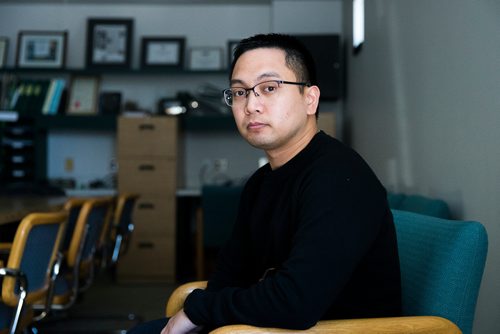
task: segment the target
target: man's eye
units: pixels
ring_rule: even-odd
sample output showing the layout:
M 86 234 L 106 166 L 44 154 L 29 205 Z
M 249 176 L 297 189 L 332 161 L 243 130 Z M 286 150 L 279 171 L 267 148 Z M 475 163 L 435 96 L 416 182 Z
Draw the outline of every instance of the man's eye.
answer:
M 264 86 L 263 91 L 266 93 L 273 93 L 276 89 L 277 87 L 274 85 L 266 85 L 268 86 Z
M 233 92 L 233 96 L 236 97 L 242 97 L 246 95 L 245 92 L 246 94 L 245 90 L 236 90 L 234 91 Z

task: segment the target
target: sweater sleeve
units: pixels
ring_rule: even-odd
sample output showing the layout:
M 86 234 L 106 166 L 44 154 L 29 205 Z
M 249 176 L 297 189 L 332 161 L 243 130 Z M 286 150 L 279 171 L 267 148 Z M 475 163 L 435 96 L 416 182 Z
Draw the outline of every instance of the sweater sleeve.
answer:
M 385 212 L 382 198 L 385 194 L 377 182 L 369 181 L 361 175 L 357 177 L 349 175 L 333 176 L 331 172 L 315 172 L 305 178 L 296 192 L 289 196 L 295 196 L 293 201 L 297 205 L 293 210 L 296 221 L 296 226 L 289 257 L 274 274 L 248 286 L 221 286 L 216 290 L 196 290 L 188 296 L 184 305 L 185 314 L 196 324 L 214 327 L 239 323 L 258 326 L 304 329 L 311 327 L 322 317 L 341 292 L 355 269 L 369 249 L 378 232 L 382 218 Z

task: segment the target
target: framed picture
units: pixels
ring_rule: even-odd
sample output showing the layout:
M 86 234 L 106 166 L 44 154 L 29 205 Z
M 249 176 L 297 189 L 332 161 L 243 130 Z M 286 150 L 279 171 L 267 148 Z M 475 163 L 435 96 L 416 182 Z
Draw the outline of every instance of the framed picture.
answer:
M 234 56 L 233 57 L 234 51 L 234 50 L 240 41 L 238 40 L 229 40 L 227 44 L 227 63 L 228 69 L 231 68 L 232 63 Z
M 221 48 L 213 47 L 196 47 L 191 49 L 190 53 L 189 62 L 189 68 L 192 70 L 220 70 L 222 66 L 222 52 Z
M 94 76 L 77 76 L 72 79 L 70 90 L 69 101 L 67 110 L 67 114 L 78 115 L 85 115 L 83 114 L 91 115 L 97 113 L 97 103 L 99 87 L 99 78 Z
M 185 38 L 155 37 L 142 37 L 141 64 L 141 68 L 182 68 L 184 64 L 184 56 Z
M 67 31 L 20 31 L 18 35 L 17 55 L 16 59 L 17 67 L 26 68 L 63 68 L 65 65 L 66 52 L 67 36 Z
M 95 18 L 89 18 L 87 25 L 87 37 L 86 66 L 89 68 L 101 68 L 105 67 L 126 68 L 130 68 L 131 64 L 132 35 L 133 33 L 133 19 L 117 19 Z
M 7 57 L 8 45 L 8 38 L 6 37 L 0 37 L 0 68 L 2 68 L 6 66 Z

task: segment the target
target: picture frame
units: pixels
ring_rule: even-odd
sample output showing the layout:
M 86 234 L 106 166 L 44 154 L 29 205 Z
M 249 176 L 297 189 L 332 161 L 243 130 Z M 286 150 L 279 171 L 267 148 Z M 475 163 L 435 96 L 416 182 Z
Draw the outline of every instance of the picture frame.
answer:
M 87 34 L 86 65 L 87 68 L 131 68 L 132 40 L 134 21 L 129 18 L 89 18 L 87 22 Z
M 231 67 L 234 56 L 234 54 L 233 56 L 234 50 L 239 43 L 241 41 L 237 40 L 229 40 L 227 43 L 227 68 L 230 69 Z
M 70 89 L 69 100 L 67 108 L 67 115 L 95 115 L 98 111 L 98 96 L 100 80 L 98 76 L 76 76 L 72 78 Z
M 184 67 L 184 58 L 185 38 L 179 37 L 143 37 L 141 45 L 141 68 L 176 68 L 180 69 Z
M 9 41 L 7 37 L 0 36 L 0 68 L 4 68 L 6 66 L 7 60 L 8 51 Z
M 189 64 L 189 69 L 194 70 L 218 70 L 222 69 L 222 49 L 217 47 L 195 47 L 190 49 Z
M 18 34 L 18 39 L 16 61 L 16 66 L 20 68 L 44 68 L 57 69 L 64 68 L 66 60 L 67 31 L 20 31 Z

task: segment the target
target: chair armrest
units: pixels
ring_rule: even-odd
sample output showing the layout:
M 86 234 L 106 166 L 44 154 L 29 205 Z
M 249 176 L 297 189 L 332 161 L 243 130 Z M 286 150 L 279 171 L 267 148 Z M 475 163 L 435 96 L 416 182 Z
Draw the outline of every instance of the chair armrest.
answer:
M 27 294 L 27 277 L 25 273 L 18 269 L 13 269 L 5 267 L 0 267 L 0 277 L 11 277 L 16 280 L 14 285 L 20 290 L 16 293 L 16 297 L 10 298 L 6 298 L 2 295 L 2 302 L 8 305 L 13 307 L 20 304 L 22 305 Z M 5 286 L 2 286 L 2 290 L 5 289 Z
M 413 316 L 411 317 L 398 317 L 359 319 L 336 320 L 326 320 L 318 322 L 316 325 L 307 330 L 295 330 L 272 328 L 264 328 L 245 325 L 231 325 L 218 328 L 210 332 L 212 334 L 247 334 L 295 333 L 301 333 L 322 334 L 331 333 L 354 334 L 445 334 L 460 334 L 462 333 L 456 325 L 450 321 L 444 318 L 433 316 Z M 177 313 L 183 306 L 185 299 L 194 289 L 205 289 L 208 281 L 197 281 L 184 284 L 175 289 L 168 301 L 166 308 L 166 316 L 170 317 Z
M 175 289 L 171 296 L 170 296 L 166 306 L 166 316 L 170 317 L 176 314 L 183 306 L 184 302 L 186 298 L 193 290 L 198 289 L 205 289 L 207 285 L 207 281 L 193 281 L 195 282 L 190 282 L 182 285 Z
M 430 316 L 417 316 L 413 317 L 401 317 L 383 318 L 361 319 L 335 320 L 328 320 L 317 322 L 319 323 L 307 330 L 292 330 L 272 328 L 261 328 L 244 325 L 234 325 L 226 326 L 213 330 L 211 334 L 244 334 L 285 333 L 301 333 L 322 334 L 331 333 L 354 334 L 394 334 L 398 333 L 411 334 L 460 334 L 462 333 L 455 324 L 448 320 L 440 317 Z

